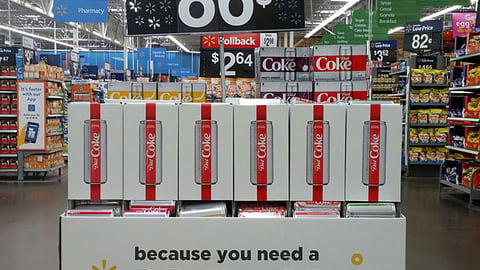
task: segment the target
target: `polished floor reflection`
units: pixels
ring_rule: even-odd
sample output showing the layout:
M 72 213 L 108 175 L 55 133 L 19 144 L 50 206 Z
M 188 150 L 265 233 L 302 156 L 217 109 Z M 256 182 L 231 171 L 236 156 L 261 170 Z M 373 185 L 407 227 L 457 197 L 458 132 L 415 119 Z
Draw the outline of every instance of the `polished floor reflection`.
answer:
M 480 239 L 480 211 L 468 209 L 465 204 L 465 196 L 458 194 L 454 196 L 448 195 L 439 196 L 437 179 L 408 179 L 403 181 L 403 211 L 407 217 L 407 270 L 416 270 L 432 269 L 439 270 L 466 270 L 479 269 L 478 256 L 478 250 Z M 0 269 L 19 270 L 36 269 L 49 270 L 58 269 L 58 216 L 66 207 L 67 178 L 63 175 L 60 182 L 13 184 L 0 183 Z M 55 180 L 59 176 L 51 176 L 49 180 Z

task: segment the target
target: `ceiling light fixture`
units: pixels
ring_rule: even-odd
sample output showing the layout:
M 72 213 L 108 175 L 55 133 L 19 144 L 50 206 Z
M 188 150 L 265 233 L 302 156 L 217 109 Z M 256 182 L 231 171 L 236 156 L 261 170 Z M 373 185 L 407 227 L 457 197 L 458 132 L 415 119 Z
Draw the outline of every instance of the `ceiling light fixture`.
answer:
M 421 22 L 430 20 L 440 16 L 462 8 L 462 6 L 460 5 L 456 5 L 442 10 L 440 11 L 424 17 L 420 19 Z M 388 34 L 392 34 L 396 32 L 398 32 L 404 29 L 404 27 L 398 27 L 394 28 L 389 31 L 388 30 Z
M 72 48 L 74 48 L 75 47 L 71 44 L 69 44 L 51 39 L 46 37 L 30 33 L 17 29 L 2 25 L 0 25 L 0 29 L 3 29 L 7 31 L 11 31 L 16 33 L 34 38 L 42 40 L 49 42 L 54 43 Z M 80 47 L 79 46 L 79 50 L 84 51 L 88 51 L 90 50 Z
M 309 38 L 333 21 L 337 18 L 344 14 L 344 13 L 358 3 L 361 0 L 350 0 L 350 1 L 346 3 L 343 7 L 336 11 L 336 12 L 326 19 L 319 24 L 307 34 L 303 37 L 308 38 Z
M 179 47 L 184 51 L 189 53 L 193 53 L 191 51 L 187 49 L 184 45 L 177 40 L 177 39 L 170 35 L 166 36 L 172 41 Z

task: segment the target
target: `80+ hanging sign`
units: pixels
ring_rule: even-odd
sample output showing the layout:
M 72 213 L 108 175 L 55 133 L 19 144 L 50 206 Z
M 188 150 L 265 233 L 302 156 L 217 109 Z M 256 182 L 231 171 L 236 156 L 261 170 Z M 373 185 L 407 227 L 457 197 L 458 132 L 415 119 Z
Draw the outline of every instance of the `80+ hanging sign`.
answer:
M 150 35 L 174 33 L 211 32 L 252 31 L 301 29 L 305 27 L 304 0 L 126 0 L 128 35 Z

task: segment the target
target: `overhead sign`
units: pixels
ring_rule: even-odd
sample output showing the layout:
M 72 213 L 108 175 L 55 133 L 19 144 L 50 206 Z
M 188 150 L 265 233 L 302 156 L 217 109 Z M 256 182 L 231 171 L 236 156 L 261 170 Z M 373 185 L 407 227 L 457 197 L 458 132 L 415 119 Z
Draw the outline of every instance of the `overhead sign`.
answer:
M 10 53 L 4 53 L 0 52 L 0 66 L 16 66 L 16 54 Z
M 235 1 L 223 0 L 178 0 L 158 1 L 126 0 L 128 35 L 152 35 L 172 33 L 213 32 L 252 31 L 301 29 L 305 28 L 304 0 L 275 1 L 267 0 L 239 0 Z
M 457 5 L 470 6 L 470 0 L 417 0 L 420 5 L 425 6 L 452 6 Z
M 24 48 L 33 49 L 31 50 L 35 49 L 34 42 L 35 41 L 31 38 L 26 36 L 22 36 L 22 45 Z
M 472 32 L 476 32 L 476 20 L 477 14 L 475 13 L 470 12 L 468 13 L 453 13 L 451 14 L 452 18 L 452 24 L 453 36 L 456 37 L 464 37 L 468 36 L 468 33 Z
M 224 41 L 224 48 L 230 48 L 251 49 L 261 47 L 277 47 L 277 33 L 252 33 L 250 34 L 229 34 L 223 35 Z M 219 35 L 203 35 L 202 38 L 202 42 L 201 47 L 207 49 L 215 48 L 219 48 Z
M 45 138 L 46 124 L 45 105 L 46 101 L 45 96 L 45 82 L 26 82 L 20 81 L 17 83 L 18 91 L 18 135 L 17 140 L 18 150 L 45 150 Z
M 61 64 L 60 55 L 42 54 L 40 54 L 40 61 L 44 62 L 43 63 L 48 65 L 61 67 Z
M 0 53 L 8 53 L 17 54 L 18 52 L 18 48 L 16 47 L 0 47 Z
M 377 19 L 378 25 L 386 26 L 390 27 L 403 26 L 406 22 L 410 21 L 419 20 L 421 16 L 421 6 L 417 4 L 417 0 L 377 0 L 377 10 L 378 14 Z
M 100 23 L 108 21 L 108 7 L 107 0 L 55 0 L 52 10 L 54 14 L 54 22 L 71 22 L 94 23 Z
M 370 44 L 370 59 L 374 61 L 380 61 L 384 63 L 392 63 L 397 61 L 397 41 L 395 40 L 386 40 L 384 41 L 371 41 Z
M 229 49 L 231 50 L 225 50 L 225 76 L 230 77 L 251 78 L 255 78 L 255 58 L 253 49 L 237 50 Z M 200 54 L 200 73 L 199 77 L 220 77 L 220 56 L 218 50 L 201 49 Z
M 415 52 L 420 53 L 426 51 L 437 51 L 441 50 L 442 46 L 443 34 L 442 36 L 443 28 L 443 23 L 439 19 L 434 21 L 414 22 L 410 22 L 405 25 L 404 50 L 405 51 Z

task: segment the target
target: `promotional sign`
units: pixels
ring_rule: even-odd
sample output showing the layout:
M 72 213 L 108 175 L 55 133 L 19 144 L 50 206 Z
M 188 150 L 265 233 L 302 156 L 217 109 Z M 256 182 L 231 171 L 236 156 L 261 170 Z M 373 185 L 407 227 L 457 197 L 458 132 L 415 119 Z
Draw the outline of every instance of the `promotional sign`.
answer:
M 423 69 L 437 69 L 437 57 L 435 56 L 422 56 L 424 57 L 418 56 L 416 59 L 416 68 Z
M 419 20 L 421 17 L 421 6 L 417 4 L 417 0 L 378 0 L 377 3 L 377 13 L 378 11 L 376 22 L 381 26 L 392 27 L 403 26 L 406 22 L 411 21 Z
M 80 72 L 79 55 L 79 53 L 74 51 L 72 51 L 70 55 L 71 59 L 71 63 L 70 70 L 72 76 L 79 76 Z
M 108 8 L 106 0 L 84 0 L 80 1 L 66 0 L 55 0 L 52 10 L 54 14 L 54 22 L 72 22 L 95 23 L 100 23 L 108 21 Z
M 230 77 L 251 78 L 255 78 L 255 63 L 254 50 L 250 49 L 242 50 L 243 49 L 234 50 L 228 49 L 230 50 L 225 50 L 225 76 Z M 220 77 L 220 61 L 219 54 L 218 50 L 214 50 L 202 49 L 200 52 L 200 77 Z
M 128 35 L 152 35 L 172 33 L 213 32 L 281 30 L 294 29 L 303 29 L 305 25 L 304 0 L 275 1 L 267 0 L 246 0 L 236 1 L 214 0 L 180 0 L 158 1 L 154 2 L 138 0 L 126 0 Z
M 55 55 L 47 54 L 49 55 L 44 54 L 40 54 L 40 61 L 44 62 L 43 63 L 48 65 L 61 67 L 60 55 Z
M 14 54 L 18 53 L 18 48 L 16 47 L 0 47 L 0 53 L 9 53 Z
M 98 79 L 98 66 L 96 65 L 84 65 L 81 70 L 81 74 L 84 80 L 85 79 L 94 79 L 94 80 Z
M 397 41 L 395 40 L 387 40 L 385 41 L 371 41 L 370 44 L 370 59 L 373 61 L 380 61 L 384 63 L 392 63 L 397 61 Z
M 45 82 L 26 82 L 20 81 L 17 83 L 18 91 L 17 89 L 18 107 L 18 131 L 17 144 L 18 150 L 45 150 L 45 136 L 46 124 L 45 105 L 46 101 L 45 96 Z
M 22 39 L 22 43 L 23 49 L 22 47 L 23 55 L 23 63 L 24 65 L 31 64 L 36 64 L 34 45 L 34 41 L 33 39 L 29 37 L 23 36 Z
M 16 54 L 12 53 L 4 53 L 0 52 L 0 66 L 16 66 Z
M 439 19 L 434 21 L 416 22 L 410 22 L 405 25 L 404 51 L 408 51 L 420 53 L 429 50 L 437 51 L 441 50 L 442 46 L 442 41 L 443 23 Z
M 250 34 L 229 34 L 223 35 L 224 41 L 224 48 L 229 49 L 231 48 L 236 49 L 251 49 L 261 47 L 277 47 L 277 33 L 252 33 Z M 203 35 L 202 38 L 202 42 L 201 47 L 205 49 L 219 48 L 219 35 Z
M 453 36 L 456 37 L 467 37 L 469 32 L 476 32 L 476 22 L 477 14 L 475 13 L 469 12 L 471 13 L 452 13 L 452 24 Z

